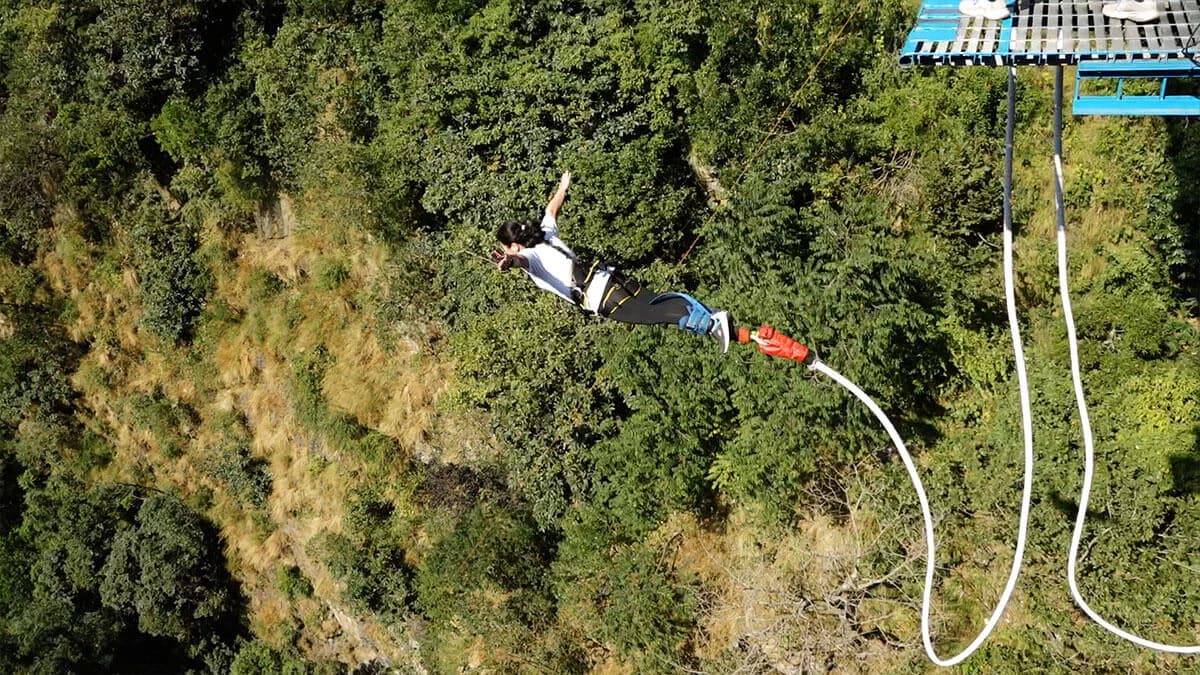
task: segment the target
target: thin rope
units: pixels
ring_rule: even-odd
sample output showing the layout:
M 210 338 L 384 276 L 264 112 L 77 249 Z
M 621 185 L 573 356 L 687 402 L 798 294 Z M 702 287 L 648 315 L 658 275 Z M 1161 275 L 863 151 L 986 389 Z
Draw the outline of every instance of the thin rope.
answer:
M 861 8 L 862 0 L 858 0 L 833 39 L 826 46 L 815 63 L 809 70 L 805 80 L 791 95 L 787 104 L 777 116 L 769 131 L 748 158 L 742 164 L 738 174 L 728 189 L 726 201 L 732 198 L 733 191 L 737 188 L 752 162 L 757 159 L 769 141 L 776 136 L 779 127 L 788 113 L 798 100 L 800 95 L 812 80 L 817 70 L 833 47 L 839 42 L 850 23 L 855 17 Z M 703 229 L 714 219 L 719 209 L 714 208 L 700 225 L 696 236 L 675 265 L 682 265 L 686 260 L 701 238 Z

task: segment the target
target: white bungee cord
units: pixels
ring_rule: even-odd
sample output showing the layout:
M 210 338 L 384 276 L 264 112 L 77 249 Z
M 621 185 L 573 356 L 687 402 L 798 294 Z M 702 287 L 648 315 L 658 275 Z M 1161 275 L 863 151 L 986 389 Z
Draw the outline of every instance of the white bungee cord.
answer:
M 886 415 L 870 397 L 852 382 L 819 360 L 815 360 L 810 368 L 831 378 L 866 405 L 885 429 L 899 453 L 918 496 L 923 519 L 926 545 L 926 564 L 924 588 L 922 597 L 921 630 L 924 648 L 929 659 L 939 666 L 946 667 L 956 665 L 970 656 L 985 641 L 997 624 L 1016 585 L 1025 544 L 1032 482 L 1032 450 L 1030 444 L 1026 443 L 1026 459 L 1025 482 L 1017 544 L 1009 577 L 996 608 L 984 627 L 972 642 L 958 654 L 948 659 L 939 658 L 933 647 L 930 623 L 931 598 L 934 581 L 935 565 L 935 544 L 933 520 L 927 496 L 913 460 L 899 434 Z M 1028 407 L 1023 410 L 1028 417 Z
M 1006 134 L 1006 162 L 1003 229 L 1004 247 L 1004 279 L 1007 310 L 1018 378 L 1024 447 L 1024 478 L 1016 546 L 1008 579 L 992 614 L 980 632 L 970 644 L 955 656 L 943 660 L 934 650 L 930 623 L 931 599 L 934 582 L 936 549 L 933 520 L 927 496 L 914 462 L 898 432 L 882 409 L 859 387 L 817 358 L 809 367 L 831 378 L 861 401 L 883 426 L 901 457 L 918 498 L 923 517 L 926 548 L 926 566 L 921 615 L 921 631 L 924 648 L 930 660 L 938 666 L 947 667 L 961 663 L 978 649 L 997 625 L 1015 588 L 1019 576 L 1026 540 L 1031 501 L 1034 463 L 1030 398 L 1016 305 L 1013 263 L 1013 236 L 1011 202 L 1011 172 L 1013 147 L 1015 92 L 1015 68 L 1010 67 L 1008 82 L 1008 114 Z
M 1032 497 L 1033 466 L 1032 421 L 1029 388 L 1016 308 L 1013 262 L 1013 236 L 1011 202 L 1016 68 L 1010 66 L 1008 77 L 1008 105 L 1004 186 L 1003 247 L 1005 296 L 1019 389 L 1024 447 L 1024 476 L 1017 539 L 1010 574 L 993 613 L 975 639 L 957 655 L 944 659 L 938 656 L 933 647 L 930 623 L 931 598 L 934 580 L 936 547 L 932 515 L 927 496 L 915 464 L 902 439 L 888 417 L 869 395 L 851 381 L 817 358 L 808 367 L 829 377 L 863 403 L 883 426 L 899 454 L 917 494 L 922 514 L 926 547 L 926 566 L 921 615 L 922 643 L 929 659 L 938 666 L 947 667 L 961 663 L 978 649 L 997 625 L 1010 599 L 1019 576 L 1026 541 Z M 1061 140 L 1062 66 L 1056 69 L 1054 139 L 1055 202 L 1057 215 L 1057 251 L 1060 292 L 1069 345 L 1072 377 L 1084 443 L 1084 474 L 1079 507 L 1071 539 L 1068 562 L 1068 580 L 1071 594 L 1081 609 L 1102 628 L 1127 641 L 1153 650 L 1181 654 L 1200 654 L 1200 645 L 1182 646 L 1165 644 L 1141 638 L 1111 624 L 1091 608 L 1082 597 L 1077 584 L 1077 558 L 1084 528 L 1094 469 L 1094 443 L 1081 379 L 1077 337 L 1069 295 Z
M 1104 619 L 1083 600 L 1077 581 L 1077 560 L 1085 523 L 1094 471 L 1095 455 L 1091 425 L 1081 379 L 1081 372 L 1076 331 L 1070 299 L 1065 218 L 1061 136 L 1062 66 L 1056 69 L 1054 165 L 1055 177 L 1055 200 L 1057 216 L 1057 252 L 1060 293 L 1069 346 L 1071 371 L 1084 445 L 1084 472 L 1077 515 L 1070 543 L 1067 573 L 1070 591 L 1076 603 L 1090 618 L 1107 631 L 1125 640 L 1152 650 L 1181 654 L 1200 654 L 1200 645 L 1183 646 L 1166 644 L 1144 639 L 1115 626 Z

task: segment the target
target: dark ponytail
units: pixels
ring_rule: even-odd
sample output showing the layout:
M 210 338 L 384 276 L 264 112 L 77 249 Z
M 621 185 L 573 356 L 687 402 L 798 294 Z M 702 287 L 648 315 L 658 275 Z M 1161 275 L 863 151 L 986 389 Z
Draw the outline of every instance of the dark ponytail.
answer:
M 544 241 L 544 234 L 539 225 L 531 220 L 520 221 L 516 220 L 511 220 L 500 226 L 497 231 L 497 239 L 506 246 L 517 243 L 529 248 L 536 246 Z

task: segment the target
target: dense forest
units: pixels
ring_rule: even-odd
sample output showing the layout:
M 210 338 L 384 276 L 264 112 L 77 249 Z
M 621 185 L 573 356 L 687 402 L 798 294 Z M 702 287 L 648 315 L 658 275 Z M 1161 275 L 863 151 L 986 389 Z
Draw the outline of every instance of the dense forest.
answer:
M 808 344 L 882 403 L 914 451 L 937 518 L 936 644 L 944 655 L 972 640 L 1000 595 L 1015 541 L 1022 465 L 1017 385 L 1003 302 L 1000 243 L 1006 80 L 1000 68 L 899 69 L 896 53 L 915 17 L 917 0 L 70 0 L 0 0 L 0 672 L 426 673 L 461 672 L 926 672 L 919 630 L 924 548 L 917 498 L 886 436 L 865 408 L 829 381 L 736 344 L 728 354 L 679 330 L 624 325 L 589 316 L 487 261 L 498 223 L 538 215 L 563 170 L 576 177 L 559 219 L 564 238 L 583 255 L 603 258 L 651 287 L 691 291 L 749 327 L 767 321 Z M 1109 621 L 1154 640 L 1193 645 L 1200 632 L 1200 125 L 1184 120 L 1067 117 L 1065 149 L 1072 283 L 1099 463 L 1079 571 L 1084 594 Z M 1066 588 L 1066 553 L 1081 482 L 1082 450 L 1055 274 L 1049 68 L 1019 73 L 1016 142 L 1017 289 L 1033 396 L 1037 469 L 1025 573 L 998 629 L 962 672 L 1155 672 L 1200 670 L 1200 660 L 1145 651 L 1105 633 L 1076 609 Z

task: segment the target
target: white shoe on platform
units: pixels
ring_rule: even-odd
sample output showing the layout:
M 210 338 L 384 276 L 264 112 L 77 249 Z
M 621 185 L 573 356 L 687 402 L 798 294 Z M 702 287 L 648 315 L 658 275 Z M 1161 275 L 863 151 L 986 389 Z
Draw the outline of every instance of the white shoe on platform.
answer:
M 1159 18 L 1156 0 L 1120 0 L 1115 3 L 1109 3 L 1102 6 L 1102 12 L 1104 16 L 1114 19 L 1132 21 L 1138 23 L 1152 22 Z
M 1009 17 L 1010 13 L 1005 0 L 962 0 L 959 4 L 959 11 L 963 16 L 978 17 L 982 17 L 991 20 L 999 21 Z

